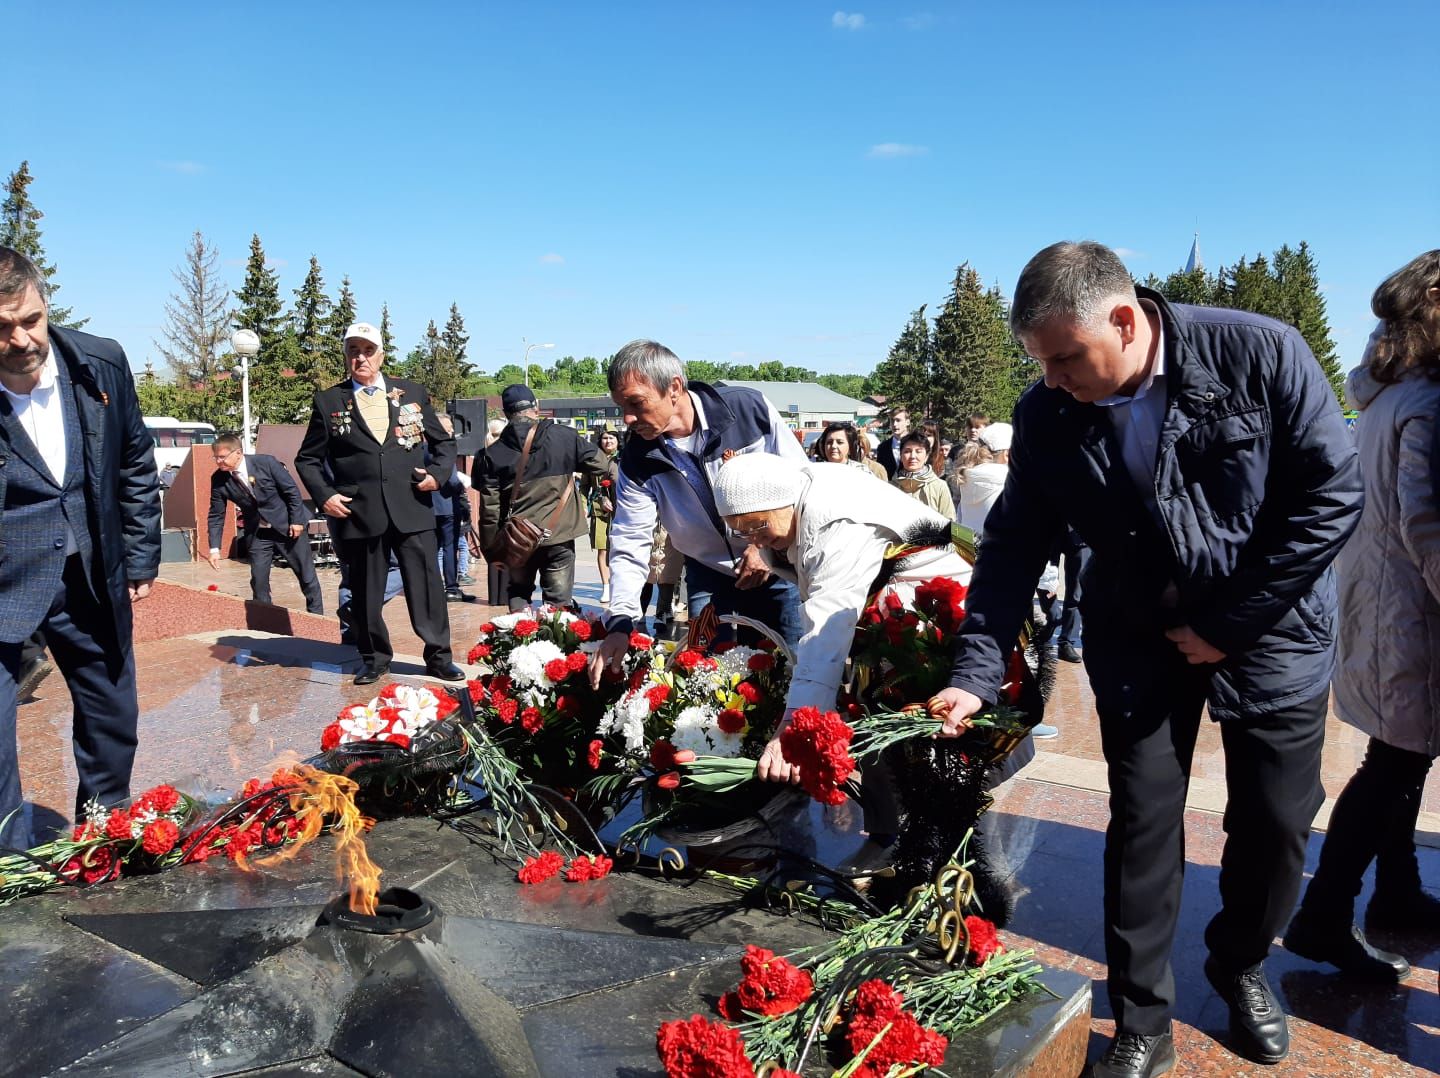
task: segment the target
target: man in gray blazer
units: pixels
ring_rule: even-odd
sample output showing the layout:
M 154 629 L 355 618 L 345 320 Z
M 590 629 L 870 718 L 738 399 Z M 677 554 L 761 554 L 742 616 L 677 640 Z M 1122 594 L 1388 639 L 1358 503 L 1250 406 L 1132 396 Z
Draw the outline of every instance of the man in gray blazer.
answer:
M 31 840 L 20 787 L 16 737 L 16 685 L 24 642 L 39 629 L 66 680 L 74 703 L 73 736 L 78 782 L 76 815 L 91 799 L 109 806 L 127 801 L 139 725 L 130 604 L 147 596 L 159 566 L 160 497 L 151 436 L 146 432 L 126 355 L 116 341 L 49 326 L 46 282 L 33 263 L 11 248 L 0 247 L 0 822 L 0 845 L 24 848 Z

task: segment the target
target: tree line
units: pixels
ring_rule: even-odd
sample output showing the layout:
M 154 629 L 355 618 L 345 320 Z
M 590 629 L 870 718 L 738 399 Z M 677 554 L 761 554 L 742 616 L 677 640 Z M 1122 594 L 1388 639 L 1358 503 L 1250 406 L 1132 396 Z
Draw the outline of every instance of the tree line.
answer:
M 239 427 L 242 391 L 229 341 L 234 329 L 249 328 L 260 337 L 260 352 L 250 363 L 251 415 L 255 423 L 297 423 L 308 419 L 313 391 L 344 378 L 343 331 L 357 316 L 357 303 L 347 275 L 332 299 L 316 255 L 286 308 L 277 271 L 268 263 L 260 236 L 253 235 L 242 284 L 233 294 L 221 275 L 219 251 L 197 230 L 174 273 L 175 290 L 165 304 L 165 323 L 156 346 L 167 369 L 157 374 L 150 365 L 136 383 L 145 413 L 207 422 L 224 429 Z M 1008 419 L 1020 394 L 1040 373 L 1008 331 L 1008 303 L 997 285 L 986 286 L 977 268 L 961 262 L 935 316 L 925 303 L 913 312 L 888 354 L 870 374 L 825 374 L 775 361 L 752 364 L 687 361 L 688 376 L 699 381 L 744 380 L 818 383 L 854 399 L 883 394 L 888 410 L 902 405 L 955 431 L 972 412 Z M 1174 301 L 1236 308 L 1269 315 L 1298 328 L 1320 362 L 1339 399 L 1343 400 L 1343 374 L 1328 322 L 1313 251 L 1303 242 L 1208 272 L 1200 267 L 1140 281 Z M 525 382 L 550 397 L 604 395 L 610 357 L 564 355 L 550 365 L 509 363 L 487 376 L 469 361 L 467 326 L 456 302 L 441 327 L 432 319 L 415 347 L 399 356 L 386 304 L 382 303 L 380 327 L 388 372 L 423 383 L 437 401 L 496 395 L 507 384 Z M 0 242 L 27 254 L 45 274 L 51 290 L 51 320 L 79 328 L 73 309 L 54 304 L 56 268 L 46 260 L 39 223 L 43 216 L 28 196 L 33 177 L 24 161 L 8 178 L 0 214 Z

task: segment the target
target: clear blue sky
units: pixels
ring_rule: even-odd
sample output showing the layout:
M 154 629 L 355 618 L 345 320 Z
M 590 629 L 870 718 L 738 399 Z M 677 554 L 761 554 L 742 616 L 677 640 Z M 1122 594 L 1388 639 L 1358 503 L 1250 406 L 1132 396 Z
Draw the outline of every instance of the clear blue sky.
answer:
M 375 320 L 387 300 L 402 349 L 458 301 L 471 333 L 471 360 L 484 371 L 519 359 L 522 337 L 558 346 L 531 358 L 608 353 L 635 336 L 655 336 L 689 359 L 781 360 L 826 371 L 869 372 L 918 304 L 940 302 L 957 263 L 967 260 L 1008 292 L 1027 257 L 1056 238 L 1096 238 L 1121 250 L 1137 276 L 1179 268 L 1196 228 L 1211 266 L 1307 239 L 1315 251 L 1343 361 L 1354 363 L 1371 325 L 1367 297 L 1384 275 L 1440 241 L 1439 4 L 1300 2 L 1093 4 L 823 4 L 786 0 L 752 4 L 118 3 L 11 0 L 4 5 L 6 107 L 0 111 L 0 173 L 29 159 L 48 253 L 60 269 L 60 300 L 125 345 L 135 367 L 153 356 L 171 276 L 194 229 L 216 244 L 236 285 L 252 233 L 260 234 L 288 299 L 315 253 L 331 290 L 349 273 L 364 317 Z

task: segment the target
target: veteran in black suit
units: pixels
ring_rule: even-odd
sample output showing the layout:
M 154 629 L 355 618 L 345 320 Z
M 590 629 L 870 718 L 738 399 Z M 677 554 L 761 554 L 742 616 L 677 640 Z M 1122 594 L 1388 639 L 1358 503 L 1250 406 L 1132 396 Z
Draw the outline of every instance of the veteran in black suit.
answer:
M 0 246 L 0 845 L 25 848 L 32 837 L 22 806 L 16 738 L 16 683 L 25 644 L 38 630 L 66 680 L 73 703 L 73 744 L 77 777 L 76 816 L 92 798 L 108 807 L 126 802 L 137 743 L 138 708 L 132 640 L 132 603 L 148 595 L 160 562 L 160 496 L 151 437 L 144 426 L 127 358 L 117 341 L 49 326 L 45 279 L 30 260 L 10 248 Z
M 299 489 L 284 466 L 274 456 L 243 453 L 240 438 L 229 434 L 218 437 L 211 448 L 217 471 L 212 474 L 208 522 L 209 548 L 208 562 L 218 570 L 227 501 L 236 505 L 251 571 L 252 598 L 258 602 L 271 603 L 270 575 L 276 549 L 280 551 L 296 576 L 305 597 L 308 613 L 324 614 L 321 589 L 315 571 L 307 527 L 310 517 Z
M 381 372 L 384 359 L 380 330 L 368 323 L 353 323 L 346 331 L 344 346 L 351 379 L 315 394 L 312 417 L 295 462 L 296 471 L 318 505 L 329 518 L 352 589 L 353 626 L 363 665 L 354 682 L 368 685 L 386 676 L 393 654 L 382 611 L 389 552 L 395 551 L 413 628 L 423 642 L 427 675 L 450 681 L 464 681 L 464 673 L 453 663 L 445 596 L 439 574 L 431 493 L 450 479 L 455 465 L 456 441 L 439 423 L 425 388 L 409 380 L 385 379 Z

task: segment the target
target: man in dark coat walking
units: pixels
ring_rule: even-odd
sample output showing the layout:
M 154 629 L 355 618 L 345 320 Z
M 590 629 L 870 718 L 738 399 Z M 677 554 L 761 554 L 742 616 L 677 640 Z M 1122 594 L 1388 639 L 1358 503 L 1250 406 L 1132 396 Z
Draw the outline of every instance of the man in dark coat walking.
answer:
M 1184 867 L 1183 818 L 1191 762 L 1203 708 L 1220 724 L 1228 793 L 1219 881 L 1221 908 L 1207 928 L 1205 974 L 1228 1007 L 1236 1051 L 1260 1062 L 1277 1063 L 1289 1050 L 1286 1018 L 1264 975 L 1263 962 L 1297 897 L 1311 820 L 1322 801 L 1320 761 L 1334 653 L 1336 594 L 1332 560 L 1358 523 L 1363 495 L 1358 463 L 1333 392 L 1303 338 L 1291 326 L 1239 311 L 1174 305 L 1134 283 L 1117 255 L 1097 243 L 1060 243 L 1039 252 L 1022 272 L 1011 313 L 1012 329 L 1045 375 L 1020 398 L 1007 485 L 989 515 L 959 637 L 951 685 L 935 701 L 948 709 L 945 732 L 954 733 L 995 694 L 1053 538 L 1068 524 L 1092 550 L 1083 581 L 1084 661 L 1093 688 L 1109 778 L 1111 816 L 1104 860 L 1106 956 L 1117 1036 L 1093 1070 L 1099 1078 L 1150 1078 L 1174 1065 L 1171 1020 L 1177 986 L 1170 962 Z
M 137 743 L 138 709 L 132 641 L 132 603 L 148 595 L 160 561 L 160 497 L 151 436 L 146 432 L 126 355 L 116 341 L 49 326 L 46 281 L 31 261 L 10 248 L 0 247 L 0 822 L 0 845 L 24 848 L 30 844 L 30 826 L 23 812 L 16 742 L 16 683 L 24 643 L 39 629 L 65 678 L 74 702 L 73 739 L 78 781 L 76 815 L 93 799 L 106 806 L 126 802 Z
M 449 681 L 464 681 L 464 672 L 453 663 L 447 609 L 439 574 L 431 494 L 452 477 L 456 443 L 438 421 L 425 388 L 416 383 L 382 376 L 383 355 L 381 331 L 369 323 L 354 323 L 346 330 L 344 346 L 351 379 L 315 394 L 311 421 L 295 461 L 296 470 L 314 499 L 331 520 L 333 532 L 348 568 L 356 643 L 363 662 L 354 684 L 372 684 L 387 674 L 394 654 L 383 619 L 383 598 L 389 553 L 393 550 L 398 561 L 412 626 L 423 642 L 426 675 Z
M 308 613 L 324 614 L 321 588 L 316 574 L 308 534 L 309 513 L 298 488 L 285 467 L 272 455 L 243 453 L 240 439 L 234 435 L 221 435 L 211 447 L 216 469 L 211 478 L 211 496 L 208 520 L 209 548 L 208 561 L 213 569 L 219 568 L 226 501 L 236 504 L 251 572 L 252 596 L 256 602 L 271 603 L 270 574 L 275 552 L 278 548 L 295 575 L 305 597 Z

